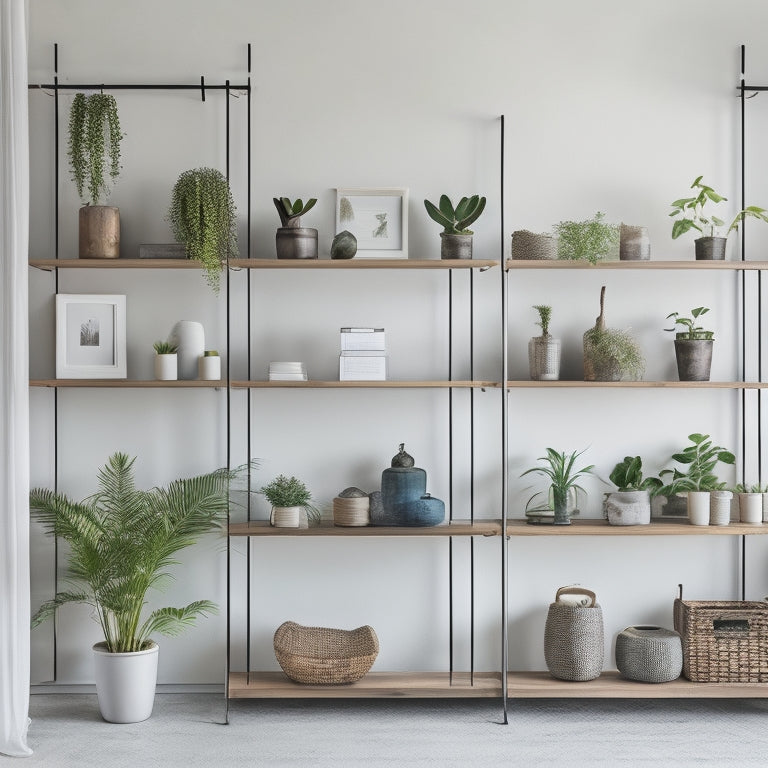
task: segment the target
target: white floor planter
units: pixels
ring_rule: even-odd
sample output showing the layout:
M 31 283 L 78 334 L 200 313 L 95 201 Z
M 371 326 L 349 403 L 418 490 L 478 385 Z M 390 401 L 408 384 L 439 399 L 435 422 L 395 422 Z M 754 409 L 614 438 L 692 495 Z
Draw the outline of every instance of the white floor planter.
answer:
M 709 525 L 710 509 L 710 491 L 689 491 L 687 495 L 688 501 L 688 519 L 691 524 L 700 526 Z
M 106 650 L 106 644 L 102 642 L 93 645 L 97 695 L 101 714 L 106 721 L 116 723 L 131 723 L 144 721 L 150 717 L 153 707 L 157 677 L 158 655 L 159 648 L 155 643 L 147 650 L 130 653 L 111 653 Z

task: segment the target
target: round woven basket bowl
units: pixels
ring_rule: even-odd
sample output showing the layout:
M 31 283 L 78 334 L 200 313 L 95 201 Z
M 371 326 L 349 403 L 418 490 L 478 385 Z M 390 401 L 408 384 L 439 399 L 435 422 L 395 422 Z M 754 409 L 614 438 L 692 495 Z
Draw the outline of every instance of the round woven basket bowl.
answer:
M 337 497 L 333 499 L 333 511 L 334 525 L 345 527 L 357 527 L 368 526 L 370 523 L 370 499 L 366 496 L 364 497 L 351 497 L 349 498 Z
M 677 632 L 656 626 L 634 626 L 627 628 L 617 635 L 615 652 L 617 668 L 623 677 L 630 680 L 647 683 L 665 683 L 676 679 L 681 675 L 683 664 L 683 655 L 681 637 Z

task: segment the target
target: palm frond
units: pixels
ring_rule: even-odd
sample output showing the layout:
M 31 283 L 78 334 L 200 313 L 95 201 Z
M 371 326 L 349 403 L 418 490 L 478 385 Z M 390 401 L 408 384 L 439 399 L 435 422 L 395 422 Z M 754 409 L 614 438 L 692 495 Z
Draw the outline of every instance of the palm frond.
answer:
M 188 627 L 193 626 L 198 616 L 207 616 L 218 612 L 217 604 L 207 600 L 193 602 L 182 608 L 167 607 L 153 611 L 142 626 L 138 634 L 141 637 L 148 638 L 154 631 L 169 636 L 176 636 L 182 633 Z
M 37 626 L 47 619 L 51 617 L 60 606 L 69 603 L 82 603 L 94 605 L 92 598 L 89 594 L 83 593 L 58 592 L 53 599 L 42 603 L 31 619 L 31 628 Z

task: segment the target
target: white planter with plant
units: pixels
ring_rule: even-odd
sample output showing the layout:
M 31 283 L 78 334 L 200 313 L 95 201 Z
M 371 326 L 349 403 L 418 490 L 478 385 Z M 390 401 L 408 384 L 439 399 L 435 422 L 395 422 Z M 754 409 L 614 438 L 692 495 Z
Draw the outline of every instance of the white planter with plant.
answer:
M 100 204 L 110 195 L 110 182 L 116 181 L 121 169 L 120 160 L 122 135 L 116 101 L 112 95 L 101 93 L 77 93 L 73 98 L 69 119 L 68 154 L 71 172 L 78 194 L 83 204 L 79 212 L 79 258 L 118 258 L 120 254 L 120 217 L 119 208 Z
M 664 330 L 676 333 L 675 342 L 675 351 L 678 374 L 680 381 L 709 381 L 711 372 L 714 332 L 705 330 L 702 326 L 696 325 L 698 318 L 708 312 L 710 308 L 698 307 L 691 310 L 691 317 L 682 317 L 676 312 L 670 313 L 666 319 L 674 318 L 675 327 Z M 681 326 L 684 330 L 676 331 L 677 326 Z
M 608 478 L 617 486 L 618 490 L 607 494 L 604 505 L 604 513 L 610 525 L 640 525 L 649 524 L 651 519 L 651 508 L 650 493 L 659 489 L 662 485 L 661 480 L 653 477 L 643 478 L 641 457 L 627 457 L 617 464 Z
M 739 518 L 740 522 L 748 524 L 762 524 L 763 520 L 763 508 L 765 493 L 764 486 L 758 484 L 747 487 L 743 485 L 737 485 L 734 491 L 737 494 L 739 502 Z
M 473 243 L 473 231 L 468 228 L 481 216 L 486 204 L 486 198 L 476 195 L 461 198 L 458 204 L 454 207 L 447 195 L 441 195 L 438 207 L 428 200 L 424 200 L 425 207 L 429 216 L 444 228 L 441 234 L 441 259 L 471 259 L 473 255 L 472 249 Z
M 153 345 L 155 351 L 154 370 L 156 380 L 178 380 L 178 360 L 177 349 L 175 345 L 166 341 L 156 341 Z
M 311 493 L 303 482 L 293 476 L 289 478 L 281 474 L 269 483 L 261 488 L 259 492 L 263 494 L 271 504 L 270 524 L 276 527 L 286 527 L 290 528 L 307 527 L 309 520 L 316 524 L 320 521 L 320 512 L 313 506 Z
M 97 691 L 103 718 L 116 722 L 137 722 L 147 718 L 151 712 L 156 680 L 156 647 L 151 634 L 176 635 L 194 624 L 196 618 L 216 612 L 216 605 L 208 600 L 199 600 L 180 608 L 159 608 L 143 616 L 148 590 L 173 577 L 168 567 L 176 563 L 175 553 L 194 544 L 200 536 L 219 529 L 228 509 L 228 488 L 234 473 L 225 469 L 196 477 L 174 481 L 166 488 L 136 489 L 133 472 L 134 459 L 116 452 L 99 472 L 98 492 L 81 502 L 74 502 L 63 494 L 46 489 L 33 489 L 30 494 L 31 515 L 50 533 L 69 544 L 68 581 L 72 587 L 42 604 L 31 620 L 34 627 L 69 602 L 90 605 L 105 637 L 93 650 L 98 659 Z M 104 661 L 117 662 L 118 668 L 106 673 Z M 103 659 L 104 654 L 120 658 Z
M 210 380 L 217 381 L 221 379 L 221 359 L 217 350 L 204 350 L 203 355 L 198 358 L 198 378 L 201 380 Z
M 544 305 L 537 305 L 533 307 L 539 315 L 539 320 L 536 324 L 542 328 L 542 335 L 529 339 L 528 350 L 530 376 L 532 380 L 558 380 L 560 375 L 561 341 L 550 335 L 549 330 L 552 308 Z

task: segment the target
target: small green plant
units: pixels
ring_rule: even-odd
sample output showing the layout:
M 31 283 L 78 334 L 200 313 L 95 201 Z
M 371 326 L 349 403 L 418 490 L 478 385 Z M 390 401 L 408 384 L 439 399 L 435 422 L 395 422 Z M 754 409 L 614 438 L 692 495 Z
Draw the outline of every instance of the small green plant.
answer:
M 694 433 L 687 436 L 691 444 L 678 453 L 672 455 L 672 460 L 688 468 L 684 471 L 675 468 L 671 469 L 665 469 L 660 472 L 660 477 L 671 476 L 671 481 L 662 487 L 659 492 L 668 497 L 677 493 L 688 491 L 703 491 L 720 490 L 724 488 L 726 484 L 720 481 L 714 473 L 715 467 L 720 463 L 731 465 L 735 464 L 735 457 L 733 453 L 722 447 L 714 445 L 709 436 L 699 433 Z
M 738 482 L 732 489 L 734 493 L 750 493 L 759 494 L 768 493 L 768 484 L 760 484 L 746 485 Z
M 273 202 L 280 217 L 281 223 L 283 227 L 301 227 L 300 217 L 314 207 L 317 202 L 316 198 L 310 198 L 305 204 L 301 198 L 297 199 L 292 203 L 289 198 L 285 197 L 273 198 Z
M 716 235 L 717 227 L 723 227 L 726 222 L 714 215 L 705 216 L 703 210 L 707 203 L 719 204 L 728 200 L 718 193 L 711 187 L 702 183 L 703 176 L 699 176 L 693 182 L 690 188 L 697 191 L 695 196 L 682 198 L 672 202 L 672 210 L 669 217 L 680 217 L 673 223 L 672 238 L 676 239 L 693 228 L 703 235 L 712 237 Z M 738 212 L 725 233 L 725 237 L 738 228 L 739 223 L 749 216 L 768 222 L 768 211 L 757 206 L 749 206 Z
M 177 346 L 167 341 L 156 341 L 153 345 L 155 352 L 159 355 L 169 354 L 173 354 L 177 353 Z
M 444 234 L 474 234 L 469 228 L 481 215 L 486 205 L 486 198 L 475 195 L 468 197 L 462 197 L 455 209 L 447 195 L 441 195 L 438 206 L 425 199 L 424 203 L 429 216 L 444 228 Z
M 662 487 L 662 482 L 659 478 L 651 477 L 644 478 L 642 471 L 642 460 L 640 456 L 631 457 L 627 456 L 621 462 L 617 463 L 609 477 L 612 483 L 617 486 L 619 492 L 636 491 L 647 491 L 654 492 Z
M 67 154 L 69 158 L 72 177 L 83 205 L 98 205 L 101 199 L 108 197 L 110 190 L 108 178 L 113 182 L 118 178 L 121 168 L 120 164 L 122 135 L 116 101 L 112 95 L 100 93 L 86 94 L 77 92 L 73 99 L 69 117 L 69 130 Z
M 236 210 L 228 182 L 221 172 L 215 169 L 204 167 L 185 171 L 179 177 L 172 191 L 171 205 L 167 217 L 176 241 L 186 246 L 188 257 L 202 264 L 208 284 L 215 293 L 219 293 L 221 266 L 231 257 L 237 255 Z
M 598 211 L 591 219 L 577 222 L 573 221 L 562 221 L 554 226 L 554 231 L 558 239 L 558 258 L 565 260 L 585 260 L 595 264 L 611 252 L 619 242 L 619 228 L 615 225 L 603 223 L 604 214 Z
M 701 339 L 710 340 L 714 338 L 714 332 L 706 330 L 701 326 L 695 325 L 698 318 L 710 311 L 708 307 L 698 307 L 691 310 L 691 317 L 681 317 L 677 311 L 669 314 L 666 319 L 674 318 L 675 326 L 664 330 L 670 332 L 676 332 L 676 338 L 683 340 L 699 340 Z M 684 331 L 677 331 L 677 326 L 683 327 Z
M 204 350 L 203 356 L 206 357 L 218 357 L 219 355 L 218 351 L 216 350 Z
M 542 336 L 547 337 L 549 336 L 549 327 L 552 311 L 552 307 L 544 305 L 534 305 L 533 307 L 537 312 L 540 320 L 535 323 L 540 326 L 542 330 Z
M 320 511 L 311 503 L 312 499 L 311 493 L 305 484 L 294 476 L 289 478 L 282 474 L 261 488 L 259 492 L 263 494 L 273 507 L 292 507 L 296 506 L 304 508 L 307 512 L 308 518 L 315 523 L 319 523 Z

